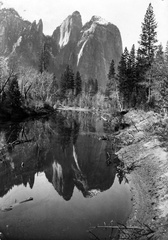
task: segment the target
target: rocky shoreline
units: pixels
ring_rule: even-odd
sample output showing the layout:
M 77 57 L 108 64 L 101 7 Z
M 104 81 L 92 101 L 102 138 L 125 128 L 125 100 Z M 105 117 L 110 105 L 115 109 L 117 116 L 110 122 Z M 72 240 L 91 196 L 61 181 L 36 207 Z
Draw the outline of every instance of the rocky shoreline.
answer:
M 163 143 L 160 139 L 161 133 L 166 119 L 163 119 L 159 114 L 152 112 L 137 111 L 133 110 L 125 115 L 125 121 L 131 125 L 130 127 L 121 131 L 116 137 L 121 140 L 122 148 L 117 153 L 118 157 L 127 165 L 132 164 L 134 161 L 136 168 L 128 176 L 133 197 L 133 211 L 127 223 L 127 225 L 135 226 L 138 222 L 148 225 L 154 232 L 151 239 L 164 240 L 168 239 L 167 233 L 168 229 L 168 180 L 168 153 L 167 148 L 163 147 Z M 143 237 L 139 239 L 147 239 L 149 238 Z

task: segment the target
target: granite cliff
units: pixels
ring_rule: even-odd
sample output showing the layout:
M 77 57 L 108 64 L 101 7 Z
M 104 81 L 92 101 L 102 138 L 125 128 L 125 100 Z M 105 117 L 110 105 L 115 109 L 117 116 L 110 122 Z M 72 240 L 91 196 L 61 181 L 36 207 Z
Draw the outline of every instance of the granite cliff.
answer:
M 112 59 L 114 60 L 117 66 L 122 52 L 122 42 L 119 29 L 114 25 L 97 16 L 93 16 L 90 21 L 83 25 L 82 24 L 82 19 L 80 13 L 77 11 L 67 17 L 60 26 L 56 28 L 51 36 L 45 36 L 43 33 L 43 23 L 41 19 L 38 23 L 35 22 L 31 23 L 22 19 L 14 9 L 2 9 L 0 12 L 0 55 L 7 57 L 16 56 L 20 63 L 26 65 L 32 65 L 37 68 L 39 66 L 40 56 L 43 49 L 47 44 L 47 52 L 49 59 L 49 63 L 48 70 L 54 72 L 57 78 L 59 79 L 67 64 L 71 66 L 75 72 L 79 69 L 83 81 L 86 81 L 90 78 L 97 79 L 99 86 L 104 89 L 107 82 L 107 74 L 109 70 L 109 66 Z

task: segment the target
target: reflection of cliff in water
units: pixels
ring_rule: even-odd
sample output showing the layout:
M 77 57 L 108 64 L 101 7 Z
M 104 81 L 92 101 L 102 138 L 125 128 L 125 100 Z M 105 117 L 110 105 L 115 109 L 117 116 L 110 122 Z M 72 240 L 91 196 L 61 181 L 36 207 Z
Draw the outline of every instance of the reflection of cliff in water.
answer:
M 19 124 L 15 126 L 11 125 L 1 128 L 0 137 L 0 177 L 1 181 L 0 190 L 0 197 L 4 196 L 14 185 L 27 184 L 33 189 L 35 174 L 39 172 L 44 172 L 49 182 L 51 182 L 56 190 L 65 200 L 69 200 L 73 196 L 73 191 L 75 186 L 83 193 L 84 197 L 90 197 L 96 194 L 100 191 L 104 191 L 110 188 L 114 181 L 118 160 L 114 154 L 110 153 L 111 162 L 110 166 L 106 164 L 108 147 L 106 141 L 99 141 L 97 136 L 89 134 L 88 128 L 95 131 L 96 127 L 91 125 L 95 122 L 93 119 L 88 120 L 86 116 L 82 117 L 77 115 L 75 117 L 58 114 L 55 119 L 53 118 L 48 120 L 34 121 Z M 81 125 L 85 127 L 81 129 Z

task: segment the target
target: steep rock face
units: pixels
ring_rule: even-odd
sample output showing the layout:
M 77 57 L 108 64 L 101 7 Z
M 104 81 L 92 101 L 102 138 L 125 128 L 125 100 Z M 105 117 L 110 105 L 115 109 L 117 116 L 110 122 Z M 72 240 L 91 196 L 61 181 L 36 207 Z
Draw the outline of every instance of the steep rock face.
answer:
M 23 64 L 23 62 L 31 64 L 37 63 L 39 57 L 39 53 L 42 46 L 44 37 L 43 32 L 43 24 L 41 19 L 37 25 L 35 21 L 32 24 L 28 21 L 24 21 L 14 9 L 10 8 L 11 9 L 4 9 L 0 10 L 0 55 L 6 56 L 9 57 L 13 54 L 17 55 L 17 59 L 19 60 L 19 58 Z
M 120 59 L 122 52 L 122 42 L 120 33 L 118 28 L 114 25 L 106 21 L 100 17 L 94 16 L 82 28 L 82 23 L 81 16 L 79 12 L 75 12 L 64 20 L 60 27 L 55 30 L 52 36 L 57 45 L 59 49 L 59 53 L 56 57 L 56 71 L 58 77 L 64 70 L 66 65 L 68 64 L 72 67 L 74 71 L 80 71 L 83 81 L 87 82 L 90 78 L 97 79 L 100 88 L 105 89 L 107 81 L 107 76 L 111 60 L 113 59 L 117 65 Z
M 23 21 L 17 12 L 13 9 L 3 9 L 1 10 L 0 11 L 0 54 L 1 54 L 6 56 L 11 53 L 14 46 L 14 44 L 16 44 L 19 38 L 24 27 L 23 25 Z
M 82 21 L 80 13 L 76 10 L 73 14 L 68 16 L 59 27 L 57 27 L 52 36 L 57 46 L 59 53 L 60 54 L 55 55 L 55 71 L 57 75 L 58 79 L 63 71 L 64 71 L 67 64 L 71 65 L 71 66 L 75 72 L 76 68 L 76 64 L 77 60 L 76 49 L 78 41 L 80 36 L 80 32 L 82 28 Z
M 20 57 L 21 57 L 25 60 L 24 61 L 34 65 L 38 64 L 39 59 L 40 55 L 40 52 L 42 48 L 44 40 L 43 29 L 43 24 L 41 19 L 37 24 L 35 20 L 32 24 L 30 24 L 24 28 L 21 34 L 21 36 L 22 42 L 21 40 L 20 45 L 16 50 L 16 51 Z
M 82 22 L 80 13 L 77 11 L 76 10 L 73 14 L 68 16 L 59 27 L 57 27 L 53 34 L 53 38 L 55 39 L 56 43 L 59 47 L 61 49 L 67 45 L 67 44 L 71 42 L 72 43 L 76 43 L 79 37 L 80 31 L 82 27 Z
M 111 60 L 113 59 L 117 65 L 120 59 L 122 52 L 122 43 L 120 33 L 117 27 L 110 23 L 99 17 L 93 16 L 89 23 L 85 24 L 81 31 L 81 36 L 77 46 L 77 67 L 85 81 L 89 78 L 96 78 L 100 87 L 105 88 L 107 81 L 107 73 L 108 73 Z
M 68 63 L 71 66 L 74 72 L 80 71 L 83 81 L 87 82 L 90 78 L 97 79 L 100 88 L 105 89 L 110 63 L 112 59 L 115 61 L 116 67 L 120 59 L 122 52 L 122 43 L 119 29 L 114 25 L 94 15 L 89 22 L 82 26 L 82 21 L 80 13 L 77 11 L 67 17 L 59 27 L 57 27 L 52 36 L 44 36 L 43 31 L 43 24 L 41 19 L 37 24 L 34 20 L 33 24 L 28 21 L 24 21 L 14 9 L 2 9 L 0 12 L 0 55 L 3 56 L 9 57 L 14 55 L 21 64 L 28 65 L 38 68 L 41 54 L 45 47 L 47 50 L 47 55 L 50 56 L 48 70 L 55 73 L 57 79 L 60 79 L 61 75 L 64 71 Z

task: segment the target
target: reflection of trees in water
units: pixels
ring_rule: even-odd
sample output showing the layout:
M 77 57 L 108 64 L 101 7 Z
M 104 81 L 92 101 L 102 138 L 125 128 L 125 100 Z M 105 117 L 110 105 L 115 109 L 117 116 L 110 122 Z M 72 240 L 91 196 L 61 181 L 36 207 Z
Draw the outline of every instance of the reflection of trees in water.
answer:
M 79 130 L 79 123 L 72 119 L 69 121 L 65 118 L 59 117 L 61 116 L 56 116 L 56 122 L 54 118 L 47 121 L 43 120 L 25 122 L 1 127 L 1 133 L 5 133 L 0 135 L 3 140 L 0 146 L 0 164 L 1 166 L 0 171 L 1 183 L 0 196 L 2 196 L 14 185 L 19 185 L 23 183 L 26 187 L 29 182 L 30 187 L 33 187 L 35 174 L 49 167 L 52 163 L 54 161 L 51 149 L 52 141 L 58 142 L 63 147 L 67 147 L 70 143 L 72 137 L 74 143 L 77 138 Z M 3 189 L 8 189 L 7 191 Z
M 17 141 L 18 145 L 13 145 L 11 149 L 6 153 L 9 157 L 4 165 L 1 162 L 0 176 L 2 184 L 0 190 L 0 196 L 3 196 L 14 185 L 19 185 L 23 183 L 26 187 L 28 183 L 33 188 L 35 174 L 39 172 L 45 172 L 47 179 L 52 183 L 59 194 L 68 200 L 72 197 L 74 186 L 75 186 L 82 191 L 84 196 L 87 196 L 93 188 L 103 191 L 111 187 L 114 180 L 119 159 L 115 155 L 110 143 L 106 143 L 103 141 L 99 141 L 95 136 L 93 137 L 86 135 L 79 138 L 79 132 L 81 129 L 81 125 L 86 127 L 89 122 L 95 124 L 95 121 L 89 116 L 87 120 L 87 114 L 73 114 L 68 112 L 63 115 L 59 113 L 47 120 L 30 121 L 18 124 L 18 126 L 13 125 L 8 129 L 4 129 L 6 140 L 6 144 Z M 111 166 L 106 165 L 107 158 L 110 155 Z M 103 151 L 100 160 L 98 155 L 96 155 L 98 151 Z M 76 152 L 77 159 L 75 163 L 73 150 Z M 89 150 L 82 149 L 85 145 L 89 147 Z M 88 127 L 86 131 L 90 131 Z
M 81 112 L 80 112 L 79 116 L 79 120 L 81 123 L 81 131 L 88 132 L 96 132 L 96 120 L 95 115 L 94 117 L 91 113 Z
M 68 145 L 70 144 L 71 140 L 75 143 L 77 139 L 79 133 L 80 125 L 80 124 L 77 118 L 78 117 L 74 118 L 73 119 L 73 115 L 64 116 L 62 115 L 58 115 L 57 122 L 57 130 L 59 137 L 59 142 L 61 145 L 63 150 L 65 150 Z M 67 113 L 68 115 L 68 112 Z

